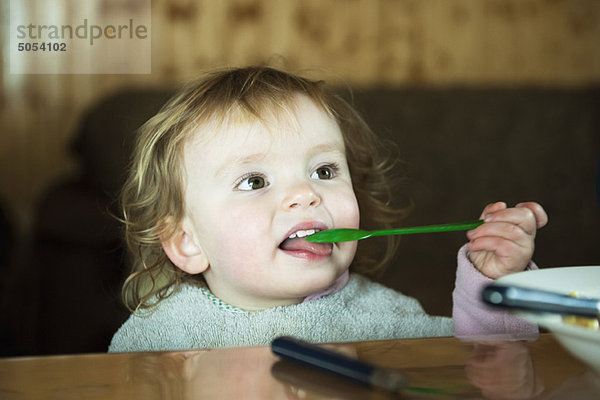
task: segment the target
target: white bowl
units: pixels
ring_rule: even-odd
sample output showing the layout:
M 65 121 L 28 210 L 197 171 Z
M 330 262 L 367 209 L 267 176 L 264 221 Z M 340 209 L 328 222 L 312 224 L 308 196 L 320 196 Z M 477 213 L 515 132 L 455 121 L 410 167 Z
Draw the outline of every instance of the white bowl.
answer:
M 559 293 L 568 294 L 575 292 L 581 297 L 600 298 L 600 266 L 582 266 L 574 267 L 547 268 L 508 275 L 497 280 L 498 283 L 507 284 L 529 288 L 548 290 Z M 537 324 L 550 330 L 559 342 L 574 355 L 600 373 L 600 331 L 564 322 L 559 314 L 518 312 L 519 316 L 529 321 Z

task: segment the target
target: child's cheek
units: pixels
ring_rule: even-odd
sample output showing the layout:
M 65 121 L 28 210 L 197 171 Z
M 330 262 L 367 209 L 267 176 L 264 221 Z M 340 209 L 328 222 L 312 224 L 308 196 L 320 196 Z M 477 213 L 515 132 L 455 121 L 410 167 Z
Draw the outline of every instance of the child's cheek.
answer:
M 225 250 L 251 257 L 253 249 L 255 251 L 258 243 L 270 236 L 266 230 L 265 217 L 260 213 L 258 209 L 237 209 L 233 208 L 223 214 L 222 226 L 225 228 L 222 237 L 223 243 L 220 245 L 225 246 Z
M 353 192 L 343 197 L 344 201 L 340 201 L 336 207 L 338 216 L 336 225 L 342 227 L 355 228 L 359 228 L 360 222 L 360 212 L 358 204 L 355 196 Z

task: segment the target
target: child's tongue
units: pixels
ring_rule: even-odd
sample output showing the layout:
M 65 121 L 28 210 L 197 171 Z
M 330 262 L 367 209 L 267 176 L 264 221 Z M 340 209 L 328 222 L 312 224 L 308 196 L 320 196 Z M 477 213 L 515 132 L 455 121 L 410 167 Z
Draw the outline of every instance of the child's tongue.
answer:
M 333 245 L 330 243 L 314 243 L 304 240 L 304 238 L 295 238 L 291 239 L 286 239 L 280 246 L 281 249 L 288 251 L 304 251 L 313 253 L 317 255 L 326 256 L 330 255 L 332 251 Z

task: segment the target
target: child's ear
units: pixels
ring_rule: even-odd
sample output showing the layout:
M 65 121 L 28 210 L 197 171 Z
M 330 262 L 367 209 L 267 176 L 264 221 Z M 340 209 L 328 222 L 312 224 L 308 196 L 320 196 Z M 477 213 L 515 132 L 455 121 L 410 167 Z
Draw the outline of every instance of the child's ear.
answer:
M 175 234 L 167 239 L 161 241 L 162 246 L 166 254 L 173 264 L 182 270 L 190 274 L 198 274 L 203 272 L 208 268 L 209 264 L 208 260 L 199 245 L 195 243 L 193 235 L 184 229 L 178 229 Z

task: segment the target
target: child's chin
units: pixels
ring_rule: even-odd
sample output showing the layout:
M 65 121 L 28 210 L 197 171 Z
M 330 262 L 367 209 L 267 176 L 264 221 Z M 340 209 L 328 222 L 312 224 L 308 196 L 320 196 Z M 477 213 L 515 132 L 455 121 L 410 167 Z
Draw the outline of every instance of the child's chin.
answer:
M 304 281 L 302 285 L 304 288 L 305 297 L 316 295 L 328 290 L 334 286 L 339 276 L 335 274 L 333 270 L 327 271 L 319 271 L 322 273 L 309 274 L 303 277 Z

